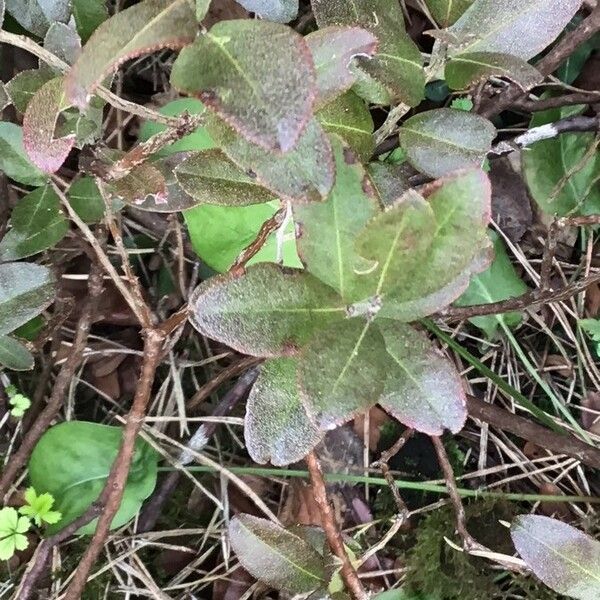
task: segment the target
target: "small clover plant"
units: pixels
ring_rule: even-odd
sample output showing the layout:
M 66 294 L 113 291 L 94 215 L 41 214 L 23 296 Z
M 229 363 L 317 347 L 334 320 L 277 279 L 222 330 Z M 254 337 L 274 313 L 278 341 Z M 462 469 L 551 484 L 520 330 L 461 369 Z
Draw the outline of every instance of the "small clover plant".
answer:
M 49 493 L 45 493 L 38 495 L 36 491 L 33 487 L 29 487 L 25 492 L 24 497 L 27 504 L 19 508 L 19 513 L 31 519 L 40 528 L 44 523 L 49 524 L 55 524 L 59 522 L 62 516 L 60 512 L 51 510 L 56 499 Z
M 20 516 L 15 508 L 11 507 L 5 507 L 0 510 L 0 560 L 7 560 L 11 558 L 17 550 L 23 550 L 27 548 L 29 544 L 26 534 L 29 530 L 31 525 L 30 519 L 25 516 Z

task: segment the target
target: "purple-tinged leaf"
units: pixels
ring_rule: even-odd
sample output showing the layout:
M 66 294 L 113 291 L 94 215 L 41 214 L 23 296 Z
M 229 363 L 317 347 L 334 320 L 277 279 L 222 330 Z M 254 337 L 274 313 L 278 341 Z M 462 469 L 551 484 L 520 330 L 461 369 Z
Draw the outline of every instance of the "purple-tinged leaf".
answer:
M 229 346 L 243 353 L 265 357 L 293 355 L 314 331 L 333 321 L 345 319 L 345 305 L 335 292 L 305 271 L 282 268 L 268 262 L 249 267 L 244 275 L 236 276 L 230 274 L 214 277 L 204 282 L 195 290 L 190 299 L 192 325 L 204 335 Z
M 511 55 L 485 52 L 475 52 L 456 55 L 447 62 L 445 70 L 445 79 L 449 87 L 456 90 L 465 89 L 474 84 L 485 81 L 492 77 L 502 78 L 514 82 L 524 90 L 528 90 L 542 81 L 543 77 L 535 68 L 519 58 Z
M 219 150 L 208 150 L 203 152 L 193 153 L 175 169 L 175 175 L 179 184 L 184 191 L 195 199 L 198 203 L 237 206 L 243 206 L 276 200 L 273 194 L 260 185 L 230 160 Z
M 385 341 L 387 351 L 392 360 L 392 366 L 388 367 L 384 391 L 378 402 L 382 407 L 405 425 L 429 435 L 441 435 L 446 428 L 455 433 L 461 430 L 467 417 L 466 397 L 459 374 L 454 366 L 429 340 L 425 334 L 416 330 L 410 325 L 379 318 L 377 324 Z
M 54 301 L 56 282 L 52 272 L 46 267 L 31 263 L 16 262 L 0 264 L 0 335 L 10 333 L 39 314 Z
M 251 177 L 256 176 L 256 181 L 281 198 L 293 201 L 320 201 L 326 198 L 334 183 L 335 173 L 332 148 L 329 139 L 315 118 L 310 121 L 294 149 L 287 153 L 276 157 L 270 152 L 248 142 L 216 118 L 208 120 L 207 126 L 209 133 L 225 153 L 232 160 Z
M 349 68 L 354 57 L 370 58 L 375 54 L 378 44 L 377 38 L 371 33 L 359 27 L 345 27 L 333 26 L 321 29 L 306 36 L 305 40 L 311 51 L 316 70 L 318 94 L 317 101 L 317 107 L 322 107 L 352 87 L 356 79 L 355 73 Z
M 287 152 L 294 148 L 311 117 L 317 91 L 315 72 L 310 51 L 304 38 L 287 26 L 265 21 L 249 20 L 231 20 L 217 23 L 212 29 L 182 51 L 172 67 L 171 82 L 176 89 L 199 98 L 225 121 L 248 140 L 268 150 Z
M 68 107 L 65 101 L 64 82 L 63 78 L 59 77 L 51 80 L 42 86 L 36 93 L 28 104 L 23 120 L 23 139 L 24 147 L 31 161 L 43 171 L 47 173 L 54 173 L 61 167 L 74 145 L 76 136 L 72 134 L 55 139 L 54 134 L 58 116 L 63 109 Z
M 83 108 L 87 105 L 93 92 L 106 76 L 127 60 L 163 48 L 178 49 L 192 42 L 196 34 L 196 24 L 194 8 L 192 0 L 145 0 L 116 14 L 101 24 L 94 32 L 86 44 L 81 54 L 67 75 L 67 92 L 70 102 L 78 107 Z
M 331 25 L 359 26 L 371 32 L 379 41 L 378 53 L 371 59 L 358 59 L 356 68 L 363 73 L 363 83 L 370 78 L 387 89 L 388 101 L 396 99 L 415 107 L 424 97 L 425 78 L 421 53 L 405 30 L 404 19 L 399 3 L 386 0 L 363 0 L 359 3 L 355 0 L 312 0 L 312 6 L 319 28 Z
M 310 417 L 320 429 L 328 430 L 333 429 L 374 405 L 382 393 L 388 364 L 384 342 L 378 328 L 371 322 L 356 318 L 332 324 L 325 328 L 319 330 L 301 351 L 298 363 L 298 376 L 301 398 Z
M 247 449 L 255 463 L 264 464 L 270 461 L 273 465 L 282 466 L 299 461 L 319 443 L 323 435 L 310 420 L 300 399 L 297 381 L 297 363 L 295 359 L 283 358 L 268 360 L 262 365 L 260 374 L 251 391 L 247 402 L 244 433 Z
M 477 52 L 489 52 L 509 54 L 527 61 L 537 55 L 556 39 L 565 28 L 582 4 L 582 0 L 477 0 L 464 13 L 448 31 L 457 41 L 451 44 L 449 50 L 450 55 Z
M 247 10 L 254 13 L 263 19 L 281 23 L 288 23 L 297 17 L 299 6 L 299 0 L 237 0 L 237 2 Z
M 307 542 L 293 533 L 270 521 L 246 514 L 234 516 L 229 525 L 229 536 L 232 547 L 243 567 L 253 576 L 276 589 L 285 591 L 293 595 L 309 593 L 318 588 L 326 587 L 329 579 L 326 574 L 324 558 Z
M 406 120 L 400 129 L 400 143 L 407 155 L 409 161 L 415 168 L 432 177 L 441 177 L 458 169 L 481 165 L 491 147 L 492 140 L 496 137 L 496 130 L 490 121 L 478 115 L 460 110 L 442 108 L 420 113 Z
M 555 519 L 536 515 L 524 515 L 516 518 L 511 527 L 511 536 L 518 552 L 537 577 L 556 592 L 580 600 L 597 600 L 600 596 L 600 542 L 575 528 Z

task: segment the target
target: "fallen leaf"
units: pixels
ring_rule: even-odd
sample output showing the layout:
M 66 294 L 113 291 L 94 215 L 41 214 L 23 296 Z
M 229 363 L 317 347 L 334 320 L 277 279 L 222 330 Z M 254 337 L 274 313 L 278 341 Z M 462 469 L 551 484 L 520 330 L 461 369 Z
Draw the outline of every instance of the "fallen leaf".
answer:
M 281 511 L 280 519 L 285 526 L 294 525 L 309 525 L 322 526 L 320 510 L 314 496 L 313 486 L 299 480 L 293 480 L 288 489 L 288 495 Z

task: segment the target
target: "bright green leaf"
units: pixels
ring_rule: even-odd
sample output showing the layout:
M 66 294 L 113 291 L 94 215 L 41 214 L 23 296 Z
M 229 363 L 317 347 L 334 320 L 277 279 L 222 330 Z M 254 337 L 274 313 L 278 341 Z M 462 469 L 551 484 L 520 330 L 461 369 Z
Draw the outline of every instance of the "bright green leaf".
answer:
M 496 135 L 496 129 L 488 120 L 475 114 L 457 110 L 442 108 L 420 113 L 406 120 L 400 129 L 400 142 L 412 165 L 420 171 L 432 177 L 440 177 L 458 169 L 475 166 L 480 166 L 491 148 L 491 143 Z
M 4 335 L 0 335 L 0 365 L 12 370 L 19 371 L 24 371 L 31 370 L 34 365 L 34 357 L 24 345 L 13 337 Z M 16 408 L 16 412 L 11 411 L 12 415 L 17 417 L 22 415 L 20 408 Z
M 552 42 L 564 29 L 581 5 L 581 0 L 476 0 L 448 31 L 457 41 L 451 45 L 450 54 L 473 52 L 492 52 L 513 55 L 528 61 L 538 54 Z
M 202 283 L 194 292 L 190 300 L 192 311 L 190 321 L 200 333 L 227 345 L 243 353 L 268 357 L 294 354 L 300 345 L 308 339 L 314 330 L 331 322 L 345 318 L 345 307 L 338 295 L 318 280 L 304 271 L 281 268 L 274 264 L 262 263 L 248 268 L 246 273 L 240 276 L 226 275 L 214 277 Z
M 312 0 L 312 6 L 319 28 L 331 25 L 342 26 L 359 26 L 371 32 L 379 41 L 378 53 L 371 59 L 358 59 L 356 75 L 363 75 L 363 84 L 371 78 L 384 87 L 389 94 L 387 104 L 391 100 L 399 100 L 411 106 L 416 106 L 424 97 L 425 78 L 421 53 L 405 30 L 404 19 L 400 4 L 386 0 L 365 0 L 358 2 L 351 0 Z
M 24 534 L 28 532 L 30 528 L 30 520 L 26 517 L 20 517 L 14 507 L 5 507 L 0 510 L 0 560 L 8 560 L 13 556 L 16 550 L 23 550 L 27 548 L 29 544 L 27 537 Z
M 473 277 L 468 288 L 454 304 L 458 306 L 465 306 L 495 302 L 522 295 L 527 292 L 528 288 L 518 275 L 507 254 L 504 243 L 498 235 L 490 231 L 490 237 L 493 242 L 495 259 L 487 270 Z M 475 317 L 468 320 L 483 331 L 488 339 L 492 339 L 503 321 L 509 327 L 517 326 L 521 321 L 521 314 L 513 312 L 494 315 Z
M 24 494 L 24 498 L 27 504 L 19 508 L 19 513 L 28 517 L 39 527 L 44 523 L 55 524 L 60 520 L 62 516 L 60 512 L 51 510 L 55 500 L 51 494 L 47 493 L 38 495 L 36 491 L 33 487 L 29 487 Z
M 355 238 L 368 221 L 378 213 L 379 208 L 376 196 L 363 168 L 352 151 L 344 147 L 340 139 L 333 136 L 332 141 L 336 163 L 336 182 L 326 201 L 322 203 L 315 202 L 294 206 L 294 215 L 300 231 L 297 243 L 300 258 L 311 273 L 340 293 L 344 300 L 356 299 L 356 272 L 364 272 L 374 265 L 358 255 L 354 247 Z
M 55 291 L 55 280 L 50 270 L 46 267 L 31 263 L 5 263 L 0 265 L 0 335 L 10 333 L 40 313 L 53 302 Z
M 208 150 L 203 152 L 195 153 L 186 158 L 175 170 L 175 176 L 182 189 L 201 203 L 235 206 L 242 206 L 267 202 L 276 200 L 272 193 L 256 183 L 254 179 L 240 169 L 219 150 Z
M 25 413 L 31 406 L 31 400 L 26 396 L 20 393 L 11 393 L 7 387 L 7 392 L 9 396 L 9 404 L 11 407 L 10 414 L 14 417 L 21 418 Z
M 363 162 L 367 162 L 373 153 L 375 146 L 373 133 L 374 125 L 371 114 L 365 102 L 352 91 L 348 91 L 323 107 L 316 115 L 318 121 L 328 133 L 333 133 L 339 135 L 358 155 Z
M 261 465 L 270 461 L 273 465 L 282 466 L 299 461 L 320 442 L 322 435 L 316 427 L 309 419 L 305 409 L 301 402 L 297 382 L 297 363 L 295 359 L 284 358 L 268 360 L 262 365 L 260 374 L 251 391 L 247 401 L 244 433 L 247 449 L 253 460 Z
M 77 29 L 82 41 L 86 42 L 97 28 L 101 24 L 109 17 L 105 0 L 72 0 L 72 11 Z
M 536 142 L 528 147 L 522 154 L 523 173 L 531 195 L 540 208 L 547 213 L 562 216 L 569 214 L 595 214 L 600 212 L 600 188 L 597 184 L 600 167 L 600 154 L 595 146 L 595 135 L 591 133 L 564 133 L 553 138 Z M 583 109 L 580 105 L 547 110 L 535 113 L 529 127 L 536 127 L 555 122 L 561 119 L 580 114 Z
M 511 527 L 511 536 L 518 552 L 537 577 L 556 592 L 580 600 L 596 600 L 600 595 L 600 542 L 569 525 L 558 520 L 539 515 L 523 515 L 516 518 Z
M 252 575 L 278 590 L 284 590 L 291 594 L 304 594 L 326 585 L 327 579 L 323 557 L 301 538 L 270 521 L 246 514 L 239 514 L 232 519 L 229 526 L 229 538 L 233 549 L 243 567 Z
M 387 377 L 383 394 L 378 403 L 388 412 L 407 426 L 429 435 L 441 435 L 446 428 L 455 433 L 463 428 L 467 415 L 465 394 L 459 374 L 454 366 L 429 340 L 425 334 L 416 330 L 410 325 L 387 320 L 378 319 L 377 324 L 385 341 L 387 351 L 392 360 L 387 370 Z
M 316 332 L 314 336 L 302 350 L 299 358 L 298 375 L 302 400 L 306 407 L 309 415 L 321 429 L 333 429 L 373 406 L 379 399 L 385 381 L 387 362 L 383 338 L 374 324 L 358 318 L 335 323 Z
M 0 171 L 4 172 L 6 176 L 20 183 L 27 185 L 36 186 L 43 185 L 47 180 L 47 175 L 40 170 L 30 161 L 25 152 L 23 144 L 23 133 L 21 127 L 9 122 L 0 122 Z
M 445 79 L 449 87 L 456 90 L 465 89 L 476 83 L 485 81 L 492 77 L 503 78 L 517 83 L 521 88 L 528 90 L 542 81 L 543 77 L 535 68 L 519 58 L 508 54 L 504 54 L 484 52 L 473 52 L 456 55 L 447 62 L 445 70 Z
M 218 23 L 207 33 L 198 37 L 194 43 L 183 50 L 173 65 L 170 82 L 176 89 L 197 97 L 248 140 L 268 150 L 289 151 L 295 147 L 305 126 L 311 117 L 316 91 L 315 73 L 308 47 L 303 38 L 291 28 L 267 21 L 249 20 L 226 20 Z
M 83 109 L 88 103 L 94 90 L 111 71 L 127 60 L 164 47 L 176 49 L 192 42 L 196 34 L 195 12 L 192 0 L 145 0 L 117 13 L 100 25 L 91 36 L 79 57 L 67 75 L 66 82 L 67 95 L 71 103 Z
M 21 199 L 14 208 L 11 215 L 11 228 L 0 241 L 0 260 L 4 261 L 15 260 L 33 255 L 53 246 L 63 238 L 69 229 L 69 224 L 61 209 L 60 200 L 53 188 L 48 185 L 36 189 Z
M 117 455 L 122 439 L 122 428 L 79 421 L 70 421 L 51 427 L 41 438 L 34 449 L 29 462 L 29 475 L 31 483 L 38 493 L 51 493 L 56 503 L 55 509 L 62 514 L 61 522 L 48 526 L 47 531 L 50 536 L 62 529 L 87 510 L 100 494 L 105 484 L 112 465 Z M 111 524 L 111 528 L 120 527 L 133 518 L 155 487 L 157 472 L 157 454 L 144 440 L 138 439 L 120 507 Z M 79 533 L 93 533 L 97 524 L 95 520 L 80 529 Z M 73 440 L 83 440 L 86 442 L 73 444 Z

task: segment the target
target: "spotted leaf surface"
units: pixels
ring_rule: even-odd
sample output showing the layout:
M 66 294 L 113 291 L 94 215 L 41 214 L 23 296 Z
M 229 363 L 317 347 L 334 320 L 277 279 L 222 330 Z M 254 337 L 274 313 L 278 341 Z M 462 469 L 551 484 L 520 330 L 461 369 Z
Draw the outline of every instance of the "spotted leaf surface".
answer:
M 247 10 L 255 13 L 264 19 L 271 21 L 282 23 L 287 23 L 296 18 L 299 7 L 299 0 L 237 0 L 239 4 Z
M 268 150 L 287 152 L 296 146 L 301 134 L 311 117 L 317 91 L 315 72 L 310 51 L 304 39 L 291 28 L 271 22 L 254 20 L 231 20 L 219 22 L 182 52 L 174 64 L 171 76 L 171 84 L 180 91 L 197 97 L 248 140 Z
M 196 289 L 189 302 L 192 308 L 191 322 L 198 331 L 241 352 L 258 356 L 277 356 L 293 354 L 315 329 L 345 317 L 345 308 L 340 298 L 329 288 L 307 273 L 299 270 L 285 269 L 269 263 L 264 263 L 249 267 L 243 276 L 226 275 L 214 277 L 203 283 Z
M 192 42 L 196 34 L 195 8 L 192 0 L 145 0 L 119 12 L 101 24 L 94 32 L 67 76 L 67 95 L 71 103 L 81 108 L 87 105 L 92 93 L 105 76 L 127 60 L 161 48 L 169 48 L 176 49 Z
M 441 435 L 445 428 L 455 433 L 462 429 L 467 415 L 465 394 L 459 374 L 454 366 L 429 340 L 425 334 L 416 330 L 411 325 L 385 320 L 377 321 L 393 366 L 388 367 L 384 391 L 378 402 L 381 406 L 404 424 L 429 435 Z
M 299 461 L 318 444 L 322 436 L 316 426 L 311 422 L 301 401 L 297 381 L 297 363 L 295 359 L 282 358 L 269 360 L 262 365 L 260 374 L 251 391 L 247 402 L 244 433 L 247 448 L 250 455 L 256 463 L 263 464 L 268 462 L 280 466 Z

